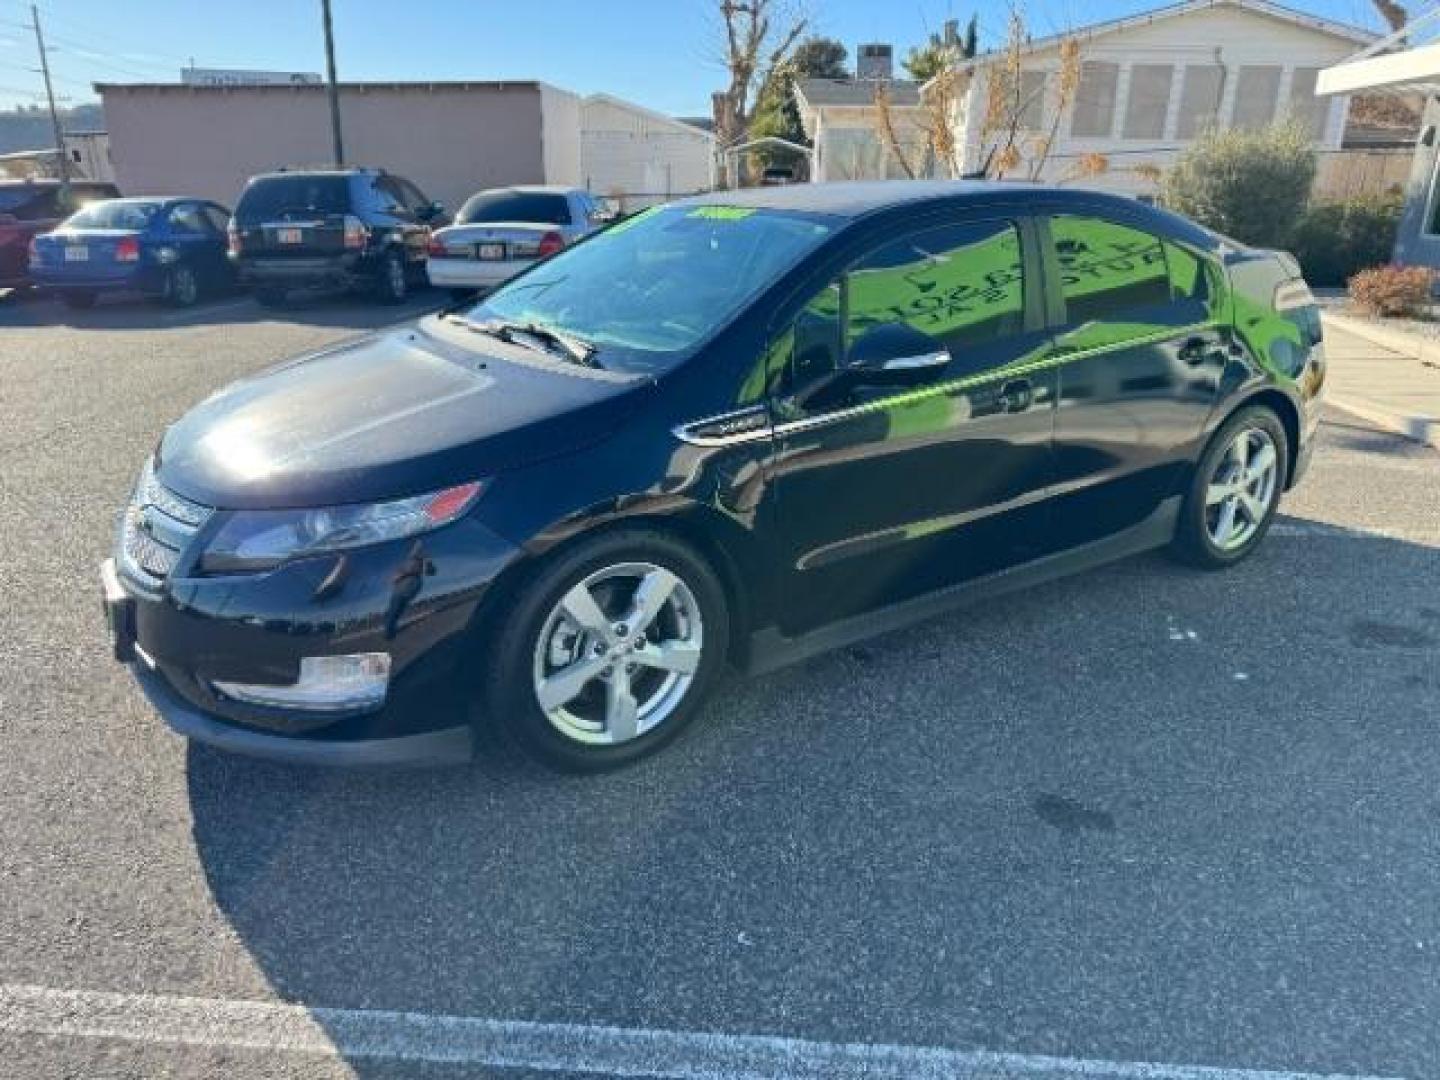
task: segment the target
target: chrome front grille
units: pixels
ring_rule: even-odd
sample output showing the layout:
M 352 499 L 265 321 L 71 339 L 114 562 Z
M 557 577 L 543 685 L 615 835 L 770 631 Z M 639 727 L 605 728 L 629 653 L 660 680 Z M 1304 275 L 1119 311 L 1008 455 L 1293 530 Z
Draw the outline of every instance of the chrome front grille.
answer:
M 152 466 L 147 462 L 122 520 L 118 546 L 120 567 L 141 583 L 159 584 L 172 573 L 190 540 L 212 513 L 212 509 L 183 498 L 160 483 L 154 474 Z

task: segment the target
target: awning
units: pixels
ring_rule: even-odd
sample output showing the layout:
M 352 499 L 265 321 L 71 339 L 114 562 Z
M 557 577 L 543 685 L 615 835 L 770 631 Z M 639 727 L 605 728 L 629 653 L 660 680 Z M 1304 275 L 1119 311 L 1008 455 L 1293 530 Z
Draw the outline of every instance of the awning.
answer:
M 1351 93 L 1440 94 L 1440 4 L 1411 19 L 1407 26 L 1384 37 L 1339 64 L 1322 70 L 1317 78 L 1316 94 L 1320 96 Z

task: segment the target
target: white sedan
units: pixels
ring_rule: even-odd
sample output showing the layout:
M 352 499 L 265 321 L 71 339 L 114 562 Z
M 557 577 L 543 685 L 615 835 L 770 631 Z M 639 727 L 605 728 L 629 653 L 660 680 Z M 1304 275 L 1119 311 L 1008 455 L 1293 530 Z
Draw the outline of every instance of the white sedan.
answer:
M 596 198 L 583 189 L 554 186 L 518 186 L 482 191 L 464 202 L 452 225 L 433 232 L 429 240 L 427 268 L 430 282 L 460 295 L 497 286 L 514 275 L 606 224 L 610 215 Z

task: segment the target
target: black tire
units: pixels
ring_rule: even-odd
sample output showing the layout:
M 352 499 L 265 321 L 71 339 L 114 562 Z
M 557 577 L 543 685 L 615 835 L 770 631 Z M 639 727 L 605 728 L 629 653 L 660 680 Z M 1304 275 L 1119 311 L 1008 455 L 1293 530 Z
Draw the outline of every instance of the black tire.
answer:
M 1291 450 L 1284 425 L 1272 410 L 1257 405 L 1242 408 L 1227 420 L 1211 439 L 1197 465 L 1184 501 L 1170 551 L 1175 558 L 1189 565 L 1210 570 L 1226 569 L 1247 558 L 1262 541 L 1275 517 L 1288 474 Z M 1259 522 L 1242 542 L 1232 548 L 1221 547 L 1212 536 L 1208 519 L 1207 493 L 1228 451 L 1242 432 L 1262 432 L 1275 447 L 1275 477 Z
M 403 255 L 398 251 L 393 249 L 386 252 L 381 258 L 377 266 L 374 286 L 376 298 L 387 304 L 399 304 L 404 302 L 409 293 L 408 272 Z
M 491 628 L 477 650 L 491 660 L 481 677 L 482 717 L 488 722 L 498 722 L 529 756 L 554 769 L 575 773 L 593 773 L 618 768 L 654 753 L 678 736 L 694 719 L 724 668 L 729 637 L 729 613 L 724 589 L 708 562 L 688 545 L 662 532 L 628 528 L 581 542 L 545 562 L 511 593 L 504 602 L 503 629 Z M 536 651 L 550 614 L 569 590 L 592 574 L 621 563 L 646 562 L 665 569 L 679 577 L 699 607 L 703 631 L 699 663 L 690 686 L 673 710 L 656 727 L 623 743 L 607 745 L 591 745 L 561 731 L 544 712 L 535 694 Z
M 165 288 L 165 298 L 173 306 L 183 308 L 194 306 L 200 298 L 200 284 L 192 268 L 182 264 L 174 267 L 168 272 Z
M 287 290 L 280 287 L 267 286 L 257 288 L 254 293 L 256 301 L 264 307 L 273 308 L 283 307 L 287 303 L 288 295 Z
M 94 290 L 72 289 L 66 289 L 59 292 L 60 300 L 69 308 L 79 310 L 88 309 L 94 307 L 97 301 L 97 294 Z

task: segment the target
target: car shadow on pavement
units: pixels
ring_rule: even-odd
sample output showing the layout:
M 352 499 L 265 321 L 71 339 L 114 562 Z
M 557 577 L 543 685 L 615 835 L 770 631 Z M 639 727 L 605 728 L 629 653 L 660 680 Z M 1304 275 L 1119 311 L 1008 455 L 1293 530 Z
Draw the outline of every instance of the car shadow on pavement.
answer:
M 929 622 L 755 680 L 729 679 L 695 729 L 657 758 L 600 778 L 554 776 L 488 736 L 475 766 L 428 772 L 328 772 L 246 761 L 192 745 L 187 764 L 195 841 L 214 898 L 282 1000 L 312 1005 L 529 1020 L 987 1048 L 1127 1060 L 1345 1071 L 1419 1070 L 1440 1060 L 1435 959 L 1415 942 L 1440 940 L 1436 709 L 1440 693 L 1440 612 L 1432 594 L 1440 547 L 1328 533 L 1292 517 L 1253 559 L 1225 574 L 1198 574 L 1149 555 Z M 354 1070 L 372 1076 L 380 1065 L 357 1057 Z

